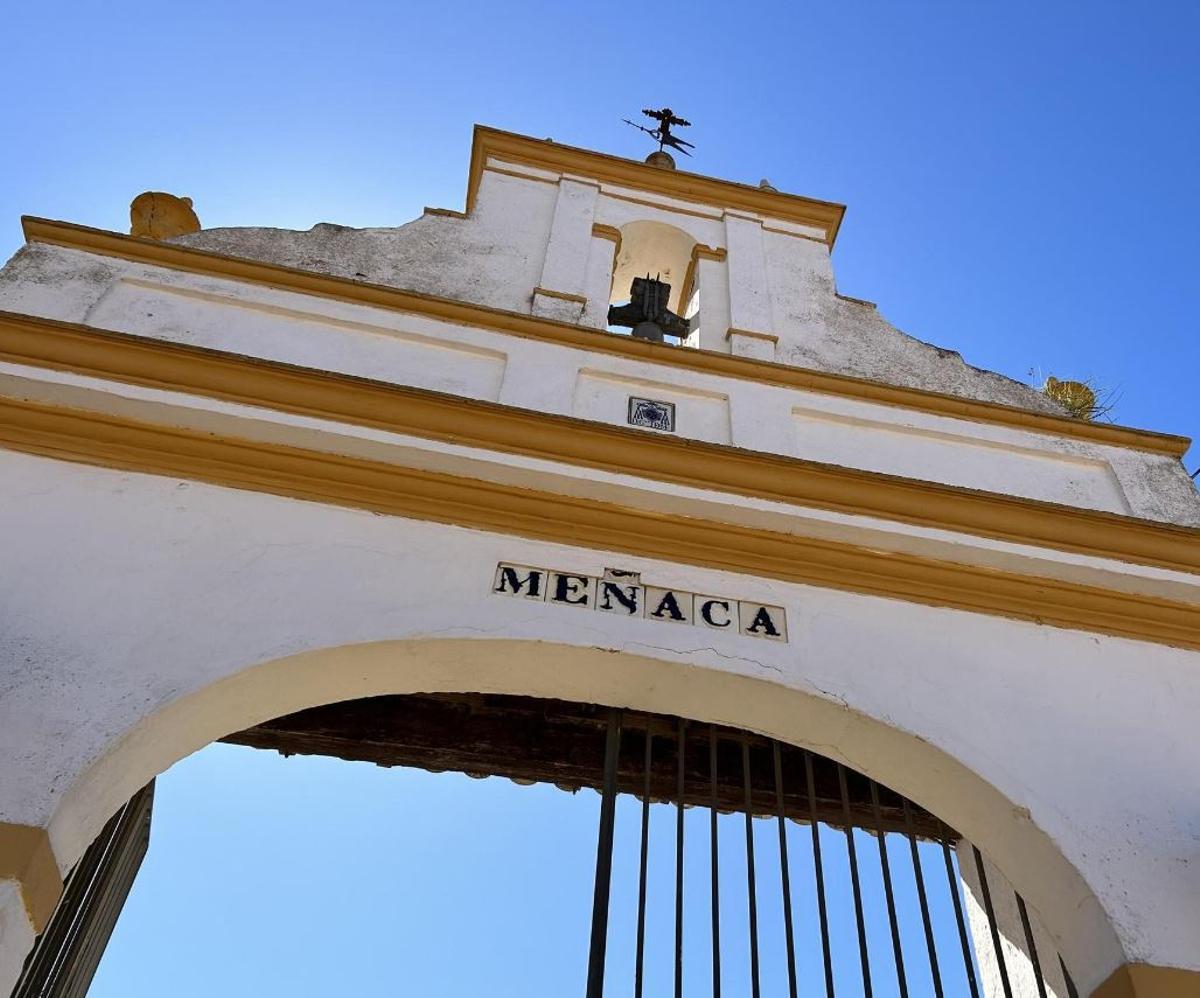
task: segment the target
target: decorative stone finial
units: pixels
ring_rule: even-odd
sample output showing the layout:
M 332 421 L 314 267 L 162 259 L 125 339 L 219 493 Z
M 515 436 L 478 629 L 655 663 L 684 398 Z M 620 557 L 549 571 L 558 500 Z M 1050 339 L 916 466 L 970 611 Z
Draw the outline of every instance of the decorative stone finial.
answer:
M 199 220 L 192 207 L 191 198 L 178 197 L 168 193 L 147 191 L 134 198 L 130 206 L 130 235 L 140 237 L 162 240 L 200 231 L 201 227 Z
M 648 155 L 645 162 L 650 165 L 661 169 L 676 170 L 676 163 L 672 156 L 664 151 L 657 150 Z

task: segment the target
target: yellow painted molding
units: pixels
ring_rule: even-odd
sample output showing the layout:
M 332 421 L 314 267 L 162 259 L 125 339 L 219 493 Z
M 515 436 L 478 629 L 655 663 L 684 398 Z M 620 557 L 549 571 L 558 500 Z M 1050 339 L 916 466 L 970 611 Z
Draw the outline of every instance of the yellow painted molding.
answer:
M 534 288 L 534 295 L 541 295 L 580 304 L 586 307 L 587 301 L 586 296 L 577 294 L 549 289 L 540 286 Z
M 600 223 L 594 223 L 592 229 L 593 237 L 609 240 L 613 243 L 612 268 L 615 271 L 623 240 L 621 231 L 616 226 Z
M 609 239 L 619 245 L 622 240 L 622 235 L 620 231 L 617 227 L 611 225 L 600 223 L 594 223 L 592 227 L 592 235 L 599 238 Z
M 40 827 L 4 822 L 0 822 L 0 880 L 15 880 L 19 885 L 23 902 L 35 933 L 39 933 L 45 928 L 62 894 L 63 883 L 46 830 Z
M 768 225 L 764 223 L 762 226 L 762 231 L 820 243 L 825 246 L 825 240 L 806 233 L 797 232 Z
M 762 332 L 747 330 L 735 327 L 730 327 L 727 331 L 725 337 L 727 341 L 732 339 L 735 336 L 745 337 L 767 341 L 773 345 L 778 343 L 778 336 Z
M 668 214 L 677 215 L 681 214 L 710 221 L 719 221 L 721 217 L 720 211 L 713 211 L 693 210 L 672 205 L 668 206 L 658 201 L 638 197 L 610 189 L 606 190 L 602 189 L 601 196 L 626 203 L 649 207 Z M 494 171 L 498 169 L 495 165 L 488 165 L 485 170 Z M 512 173 L 510 171 L 498 170 L 498 172 Z M 823 240 L 817 239 L 823 245 L 827 245 Z
M 494 164 L 490 164 L 485 167 L 487 171 L 524 180 L 545 184 L 551 186 L 558 186 L 560 178 L 556 177 L 544 177 L 529 173 L 504 168 Z M 467 206 L 467 214 L 469 215 L 473 212 L 475 203 L 472 199 Z
M 699 259 L 709 259 L 714 261 L 723 262 L 727 256 L 725 248 L 715 248 L 702 244 L 696 244 L 693 248 L 685 274 L 679 301 L 681 309 L 686 307 L 693 293 Z
M 1200 994 L 1200 971 L 1154 966 L 1146 964 L 1128 964 L 1117 969 L 1102 985 L 1092 992 L 1092 998 L 1197 998 Z
M 423 210 L 423 215 L 428 215 L 449 217 L 457 219 L 463 219 L 467 218 L 467 214 L 460 211 L 442 208 L 426 206 Z
M 561 179 L 577 184 L 594 188 L 598 192 L 602 185 L 598 182 L 588 177 L 564 173 Z
M 81 374 L 168 391 L 176 391 L 437 440 L 798 505 L 920 525 L 1200 574 L 1200 530 L 1120 515 L 942 485 L 669 436 L 562 415 L 539 412 L 213 350 L 40 318 L 0 312 L 0 360 Z
M 120 470 L 191 479 L 219 485 L 600 550 L 620 552 L 746 574 L 1200 650 L 1200 607 L 1167 600 L 843 544 L 694 517 L 675 517 L 593 500 L 403 467 L 376 461 L 151 424 L 94 412 L 13 400 L 0 400 L 0 446 L 29 454 Z
M 490 158 L 561 174 L 570 173 L 622 187 L 722 209 L 740 210 L 816 228 L 824 233 L 825 241 L 832 247 L 845 211 L 844 205 L 779 192 L 676 170 L 662 170 L 641 162 L 475 125 L 467 194 L 468 213 L 475 203 L 482 174 Z
M 143 239 L 69 223 L 25 216 L 22 220 L 26 240 L 212 277 L 218 277 L 341 301 L 378 307 L 506 334 L 719 376 L 724 376 L 1058 436 L 1182 457 L 1192 442 L 1184 437 L 1027 411 L 1004 405 L 714 352 L 666 345 L 552 320 L 365 282 L 240 258 L 189 247 Z

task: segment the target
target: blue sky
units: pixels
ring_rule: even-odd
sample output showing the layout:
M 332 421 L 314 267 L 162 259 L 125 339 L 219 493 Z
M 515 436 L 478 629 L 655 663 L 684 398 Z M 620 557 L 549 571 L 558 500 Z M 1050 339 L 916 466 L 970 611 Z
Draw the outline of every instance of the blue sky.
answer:
M 1191 2 L 948 2 L 564 4 L 560 3 L 213 3 L 12 4 L 4 16 L 6 98 L 0 134 L 0 257 L 18 247 L 22 212 L 125 230 L 129 199 L 144 189 L 191 195 L 204 225 L 399 225 L 427 206 L 462 206 L 472 123 L 480 122 L 623 155 L 644 156 L 645 138 L 619 122 L 647 104 L 669 103 L 692 120 L 696 170 L 843 202 L 850 208 L 834 255 L 841 291 L 878 302 L 886 316 L 914 336 L 961 351 L 970 362 L 1025 380 L 1030 372 L 1089 378 L 1118 392 L 1117 421 L 1189 435 L 1198 433 L 1196 283 L 1200 188 L 1197 184 L 1200 6 Z
M 1196 306 L 1200 189 L 1197 185 L 1200 5 L 1190 2 L 941 2 L 564 4 L 560 3 L 116 3 L 11 4 L 3 15 L 5 95 L 0 124 L 0 258 L 20 246 L 19 215 L 36 214 L 125 231 L 129 199 L 148 188 L 192 196 L 204 225 L 400 225 L 428 206 L 461 207 L 474 121 L 640 159 L 648 144 L 619 120 L 648 105 L 669 104 L 692 121 L 696 171 L 843 202 L 850 208 L 833 258 L 842 292 L 875 301 L 901 329 L 1015 378 L 1088 377 L 1118 394 L 1117 421 L 1187 435 L 1200 434 Z M 93 991 L 96 995 L 197 995 L 398 994 L 397 974 L 421 972 L 411 994 L 461 996 L 532 971 L 545 977 L 490 994 L 554 995 L 579 972 L 582 906 L 567 888 L 591 862 L 595 798 L 481 782 L 461 795 L 458 781 L 215 747 L 180 765 L 163 779 L 153 850 Z M 481 869 L 516 902 L 477 905 L 467 883 Z
M 593 790 L 570 794 L 549 786 L 519 787 L 502 778 L 482 779 L 310 757 L 293 757 L 218 743 L 181 762 L 158 780 L 150 851 L 97 974 L 89 998 L 249 996 L 419 995 L 423 998 L 557 998 L 584 993 L 599 797 Z M 646 997 L 672 993 L 675 809 L 654 804 L 651 815 L 646 942 Z M 606 993 L 632 995 L 641 803 L 622 796 L 618 806 Z M 727 998 L 750 998 L 744 818 L 736 814 L 720 816 L 722 980 Z M 696 807 L 685 812 L 685 990 L 692 995 L 710 991 L 708 811 Z M 776 824 L 768 818 L 754 821 L 762 994 L 787 994 Z M 838 995 L 862 994 L 845 836 L 823 827 L 821 844 Z M 788 842 L 800 980 L 805 994 L 824 993 L 810 835 L 808 827 L 788 824 Z M 897 996 L 876 839 L 860 831 L 856 836 L 875 995 Z M 891 836 L 889 852 L 911 995 L 933 996 L 911 862 L 905 840 Z M 941 851 L 922 844 L 922 862 L 947 996 L 968 994 Z

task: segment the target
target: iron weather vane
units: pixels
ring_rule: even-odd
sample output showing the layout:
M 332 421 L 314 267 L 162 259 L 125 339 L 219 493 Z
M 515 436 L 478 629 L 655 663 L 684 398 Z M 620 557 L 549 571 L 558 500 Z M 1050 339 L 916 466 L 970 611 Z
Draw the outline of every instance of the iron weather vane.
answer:
M 671 108 L 665 107 L 660 109 L 643 109 L 642 114 L 659 122 L 656 128 L 649 128 L 628 119 L 621 119 L 626 123 L 648 134 L 659 143 L 659 151 L 663 151 L 664 146 L 668 146 L 686 155 L 692 155 L 687 150 L 695 146 L 671 133 L 671 126 L 690 127 L 690 122 L 675 115 Z

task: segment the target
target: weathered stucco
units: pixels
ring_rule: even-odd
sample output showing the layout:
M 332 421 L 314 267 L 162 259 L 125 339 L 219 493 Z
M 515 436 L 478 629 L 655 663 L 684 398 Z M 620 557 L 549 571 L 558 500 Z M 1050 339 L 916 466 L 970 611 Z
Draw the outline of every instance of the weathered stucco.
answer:
M 1100 946 L 1111 918 L 1126 954 L 1149 960 L 1195 961 L 1190 929 L 1200 917 L 1196 877 L 1174 861 L 1187 850 L 1187 776 L 1198 695 L 1195 653 L 1050 627 L 511 537 L 150 476 L 0 453 L 0 505 L 21 523 L 0 588 L 8 622 L 0 659 L 17 665 L 0 727 L 0 819 L 49 825 L 59 861 L 70 864 L 115 805 L 149 776 L 215 737 L 290 710 L 346 697 L 416 690 L 496 690 L 662 710 L 766 732 L 834 756 L 915 798 L 980 844 L 1044 918 L 1082 982 L 1107 973 L 1116 954 Z M 599 574 L 608 566 L 636 570 L 648 581 L 695 591 L 725 593 L 786 607 L 790 640 L 785 644 L 496 597 L 489 590 L 499 561 Z
M 1041 535 L 977 530 L 885 510 L 788 499 L 698 478 L 657 476 L 645 465 L 587 461 L 357 420 L 334 409 L 310 409 L 91 363 L 113 339 L 70 331 L 101 346 L 77 363 L 13 352 L 0 366 L 0 395 L 10 407 L 94 427 L 127 423 L 176 442 L 208 435 L 270 454 L 301 451 L 331 467 L 361 460 L 502 495 L 546 493 L 565 505 L 607 504 L 639 524 L 713 523 L 705 542 L 758 530 L 871 559 L 870 576 L 899 561 L 986 573 L 987 605 L 909 599 L 912 592 L 736 572 L 677 552 L 625 555 L 570 531 L 555 542 L 530 540 L 502 517 L 468 529 L 466 515 L 382 514 L 341 507 L 325 493 L 272 494 L 261 478 L 227 481 L 173 465 L 101 467 L 112 454 L 21 442 L 0 451 L 0 820 L 46 830 L 60 866 L 69 867 L 109 815 L 143 781 L 214 738 L 301 707 L 384 692 L 491 690 L 633 706 L 749 728 L 822 751 L 908 794 L 965 833 L 1026 898 L 1086 992 L 1124 960 L 1200 969 L 1194 945 L 1200 913 L 1194 797 L 1200 651 L 1102 626 L 1046 623 L 1044 603 L 1060 586 L 1178 606 L 1199 604 L 1198 575 L 1171 561 L 1126 559 L 1119 548 L 1058 546 Z M 487 166 L 469 217 L 434 211 L 400 228 L 215 229 L 176 239 L 179 245 L 575 323 L 595 335 L 430 308 L 406 298 L 289 291 L 270 278 L 217 276 L 197 252 L 187 266 L 155 256 L 31 242 L 0 273 L 0 309 L 144 337 L 132 354 L 178 354 L 146 339 L 223 352 L 237 379 L 263 359 L 408 387 L 466 413 L 465 398 L 538 414 L 576 419 L 567 430 L 620 437 L 636 453 L 648 444 L 626 421 L 632 396 L 672 402 L 683 448 L 767 467 L 832 465 L 1016 498 L 972 497 L 1019 511 L 1055 502 L 1054 516 L 1113 525 L 1121 516 L 1200 526 L 1200 499 L 1178 460 L 1153 451 L 1144 434 L 1083 438 L 1071 424 L 909 404 L 892 404 L 829 379 L 769 378 L 778 371 L 651 347 L 643 354 L 604 329 L 618 240 L 667 227 L 699 286 L 700 318 L 689 339 L 703 348 L 1054 414 L 1061 410 L 1041 393 L 897 331 L 871 306 L 837 295 L 827 246 L 801 224 L 671 199 L 512 164 Z M 754 642 L 636 619 L 598 619 L 529 600 L 495 600 L 488 585 L 499 560 L 595 574 L 617 566 L 685 591 L 726 593 L 787 608 L 788 642 Z M 0 880 L 0 993 L 33 939 L 14 882 Z M 1037 609 L 1006 616 L 990 587 L 1020 583 Z
M 174 242 L 232 255 L 527 313 L 540 276 L 553 213 L 555 187 L 527 183 L 505 176 L 496 176 L 470 219 L 430 213 L 403 226 L 358 229 L 322 222 L 306 232 L 267 228 L 214 228 L 178 238 Z
M 676 404 L 678 436 L 861 469 L 1187 525 L 1200 525 L 1200 496 L 1178 460 L 1146 451 L 926 413 L 731 377 L 709 375 L 392 311 L 34 243 L 21 250 L 0 274 L 0 309 L 279 361 L 625 426 L 628 397 L 644 394 Z M 589 266 L 601 255 L 612 264 L 612 242 L 590 238 Z M 865 306 L 839 301 L 838 307 L 870 312 Z
M 356 229 L 324 223 L 305 231 L 247 227 L 210 229 L 173 240 L 184 245 L 527 313 L 544 269 L 553 270 L 547 252 L 555 206 L 556 186 L 491 172 L 485 176 L 474 212 L 467 218 L 430 214 L 400 227 Z M 1026 384 L 966 364 L 957 352 L 927 344 L 896 329 L 873 308 L 838 297 L 827 247 L 821 242 L 761 229 L 758 222 L 737 218 L 744 245 L 762 244 L 761 258 L 751 259 L 729 280 L 735 289 L 756 281 L 765 296 L 761 307 L 771 315 L 779 343 L 774 359 L 782 363 L 1006 404 L 1036 411 L 1062 414 L 1060 405 Z M 765 324 L 736 316 L 723 327 Z M 579 231 L 590 235 L 591 219 Z

